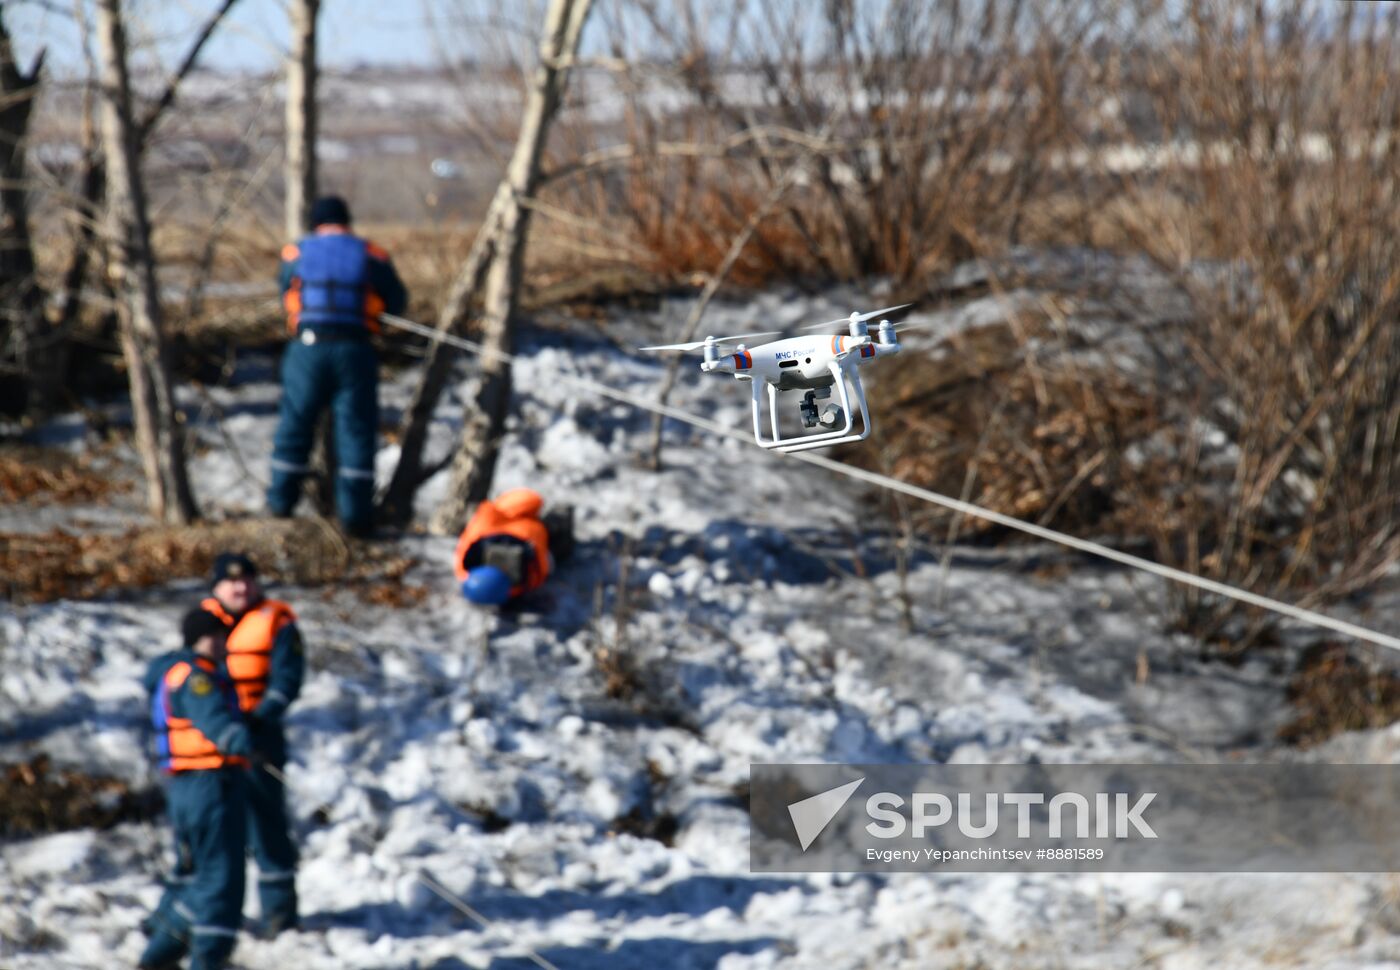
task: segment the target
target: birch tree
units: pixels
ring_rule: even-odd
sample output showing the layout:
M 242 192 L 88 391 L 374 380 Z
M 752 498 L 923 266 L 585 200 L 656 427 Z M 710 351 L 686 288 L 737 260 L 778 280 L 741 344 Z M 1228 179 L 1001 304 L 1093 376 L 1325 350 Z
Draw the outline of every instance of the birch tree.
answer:
M 377 514 L 384 521 L 402 526 L 412 518 L 413 500 L 418 488 L 428 476 L 422 458 L 431 417 L 450 376 L 453 350 L 435 338 L 428 346 L 421 379 L 402 418 L 399 431 L 400 455 L 390 482 L 379 504 Z M 463 333 L 469 321 L 476 297 L 480 292 L 495 252 L 495 236 L 501 211 L 510 193 L 503 182 L 495 195 L 462 268 L 455 278 L 439 317 L 436 330 L 438 335 Z
M 186 466 L 183 419 L 176 406 L 167 345 L 162 332 L 162 320 L 145 191 L 140 172 L 140 130 L 133 117 L 131 88 L 127 62 L 127 43 L 119 0 L 99 0 L 97 7 L 97 41 L 102 91 L 103 154 L 106 172 L 107 209 L 105 219 L 111 279 L 118 296 L 120 338 L 128 375 L 137 445 L 147 482 L 148 506 L 154 518 L 173 524 L 185 524 L 198 516 Z
M 289 9 L 292 43 L 286 69 L 285 140 L 284 183 L 285 237 L 289 242 L 300 238 L 307 232 L 311 207 L 317 195 L 318 171 L 316 148 L 318 124 L 317 101 L 317 24 L 320 0 L 293 0 Z M 335 449 L 332 417 L 327 411 L 319 419 L 316 432 L 316 444 L 311 463 L 313 471 L 307 482 L 307 489 L 316 508 L 323 516 L 334 513 Z
M 286 76 L 285 234 L 288 240 L 298 239 L 306 230 L 310 207 L 317 193 L 317 162 L 316 158 L 317 118 L 316 96 L 317 82 L 317 54 L 316 27 L 320 0 L 293 0 L 291 7 L 292 46 Z
M 98 245 L 97 232 L 107 181 L 103 150 L 87 151 L 92 136 L 85 102 L 83 141 L 85 161 L 77 199 L 73 209 L 77 225 L 71 258 L 58 291 L 58 320 L 54 329 L 60 338 L 77 323 L 83 301 L 81 292 L 89 271 L 90 255 Z M 218 26 L 237 1 L 223 0 L 194 36 L 180 64 L 168 80 L 161 94 L 147 109 L 136 127 L 136 148 L 138 158 L 142 155 L 159 123 L 176 102 L 181 84 L 197 64 L 201 53 Z
M 523 262 L 531 215 L 526 203 L 539 185 L 540 163 L 549 127 L 561 101 L 571 61 L 575 56 L 592 0 L 551 0 L 547 12 L 539 63 L 529 89 L 517 144 L 498 195 L 493 257 L 486 273 L 482 323 L 484 351 L 476 394 L 467 417 L 451 464 L 449 489 L 430 525 L 437 533 L 456 533 L 463 525 L 470 507 L 488 497 L 511 395 L 511 367 L 507 356 L 514 348 L 514 319 L 518 306 Z
M 511 369 L 505 356 L 514 347 L 514 317 L 518 308 L 522 270 L 530 220 L 529 202 L 540 182 L 540 164 L 551 121 L 559 108 L 592 0 L 549 0 L 540 49 L 540 61 L 530 81 L 516 147 L 475 242 L 451 289 L 438 321 L 438 333 L 461 332 L 469 319 L 478 293 L 482 293 L 483 354 L 477 388 L 451 461 L 449 493 L 436 511 L 430 526 L 436 531 L 449 534 L 461 528 L 469 507 L 488 496 L 511 394 Z M 401 434 L 401 457 L 380 509 L 386 520 L 402 523 L 411 517 L 413 496 L 424 478 L 421 460 L 428 422 L 446 381 L 451 363 L 447 351 L 435 340 L 424 368 L 424 377 L 405 416 Z

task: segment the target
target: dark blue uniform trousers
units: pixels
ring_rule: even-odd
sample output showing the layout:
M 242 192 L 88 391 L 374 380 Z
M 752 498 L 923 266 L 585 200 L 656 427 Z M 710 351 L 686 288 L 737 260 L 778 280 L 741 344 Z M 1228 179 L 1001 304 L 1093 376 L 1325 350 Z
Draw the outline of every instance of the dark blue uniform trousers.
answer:
M 378 358 L 368 339 L 354 338 L 305 344 L 300 339 L 288 343 L 281 365 L 282 389 L 279 424 L 275 436 L 268 504 L 273 515 L 291 515 L 307 473 L 318 418 L 327 404 L 333 408 L 337 472 L 336 501 L 339 518 L 350 530 L 365 530 L 371 526 L 378 410 L 377 396 Z
M 192 953 L 191 970 L 214 970 L 224 966 L 234 947 L 241 922 L 245 885 L 246 821 L 244 767 L 181 772 L 171 777 L 166 787 L 167 809 L 175 833 L 176 865 L 161 902 L 149 922 L 153 934 L 141 959 L 142 966 L 160 967 L 174 964 L 187 952 Z
M 255 770 L 249 773 L 246 786 L 250 848 L 259 868 L 258 887 L 262 920 L 270 930 L 288 929 L 297 922 L 297 899 L 294 876 L 299 855 L 291 835 L 283 783 L 266 770 Z M 286 744 L 280 723 L 258 723 L 253 730 L 254 747 L 272 764 L 281 770 L 286 764 Z

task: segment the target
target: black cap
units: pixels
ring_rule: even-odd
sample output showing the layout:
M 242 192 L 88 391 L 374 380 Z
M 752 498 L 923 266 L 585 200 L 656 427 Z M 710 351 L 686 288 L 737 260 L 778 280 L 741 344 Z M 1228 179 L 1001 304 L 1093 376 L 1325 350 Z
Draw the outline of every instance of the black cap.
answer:
M 225 579 L 248 578 L 256 577 L 257 573 L 255 565 L 243 552 L 222 552 L 215 558 L 211 582 L 211 587 Z
M 321 197 L 315 200 L 311 207 L 309 214 L 310 227 L 314 229 L 324 224 L 339 225 L 350 225 L 351 217 L 348 205 L 344 199 L 338 196 L 331 195 Z
M 182 639 L 185 647 L 192 647 L 201 639 L 206 636 L 223 637 L 228 631 L 227 625 L 215 615 L 201 608 L 196 608 L 187 613 L 183 618 L 181 624 Z

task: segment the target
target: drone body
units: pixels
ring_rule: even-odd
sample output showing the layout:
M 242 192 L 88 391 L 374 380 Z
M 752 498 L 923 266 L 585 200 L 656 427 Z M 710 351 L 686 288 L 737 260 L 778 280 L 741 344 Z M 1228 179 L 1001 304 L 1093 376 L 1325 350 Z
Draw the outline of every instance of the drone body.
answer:
M 895 326 L 886 320 L 880 324 L 876 337 L 872 337 L 865 322 L 878 315 L 905 308 L 901 305 L 864 314 L 852 313 L 849 318 L 817 326 L 823 328 L 845 322 L 849 332 L 791 337 L 749 347 L 739 342 L 731 354 L 721 348 L 746 338 L 772 335 L 767 333 L 705 339 L 694 343 L 642 348 L 646 350 L 703 350 L 702 373 L 731 373 L 737 380 L 750 382 L 754 436 L 761 447 L 787 452 L 821 448 L 866 439 L 873 429 L 858 369 L 865 362 L 900 352 Z M 784 437 L 779 427 L 778 400 L 780 392 L 805 391 L 798 408 L 804 427 L 824 430 Z M 817 401 L 829 401 L 835 389 L 839 401 L 820 406 Z M 861 414 L 861 431 L 855 431 L 855 411 Z

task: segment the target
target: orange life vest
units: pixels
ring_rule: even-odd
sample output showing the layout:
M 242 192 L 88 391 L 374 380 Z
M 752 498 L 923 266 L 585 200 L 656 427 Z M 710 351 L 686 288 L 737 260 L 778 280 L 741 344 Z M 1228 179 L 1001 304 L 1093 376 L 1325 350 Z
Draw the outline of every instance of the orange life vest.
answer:
M 459 583 L 465 579 L 469 571 L 465 565 L 466 556 L 472 545 L 482 539 L 494 536 L 508 536 L 524 541 L 532 547 L 533 554 L 527 567 L 525 580 L 510 591 L 514 597 L 540 586 L 549 575 L 549 556 L 548 531 L 538 517 L 543 505 L 543 498 L 531 489 L 511 489 L 492 500 L 481 502 L 460 537 L 455 554 L 454 573 Z
M 171 709 L 170 693 L 181 688 L 195 668 L 189 661 L 179 661 L 172 665 L 163 676 L 152 702 L 153 721 L 158 733 L 157 744 L 160 768 L 171 773 L 195 770 L 209 770 L 235 765 L 247 765 L 246 759 L 240 756 L 223 754 L 189 719 L 174 716 Z M 194 663 L 213 678 L 216 684 L 221 681 L 213 661 L 200 657 Z M 231 694 L 227 698 L 231 708 L 235 705 L 235 698 Z M 220 689 L 227 691 L 226 685 L 221 684 Z
M 277 634 L 287 623 L 295 622 L 296 616 L 287 604 L 273 600 L 263 600 L 236 621 L 215 597 L 208 597 L 200 607 L 220 618 L 231 630 L 227 639 L 226 667 L 236 689 L 240 709 L 246 712 L 256 708 L 267 688 L 273 647 Z

